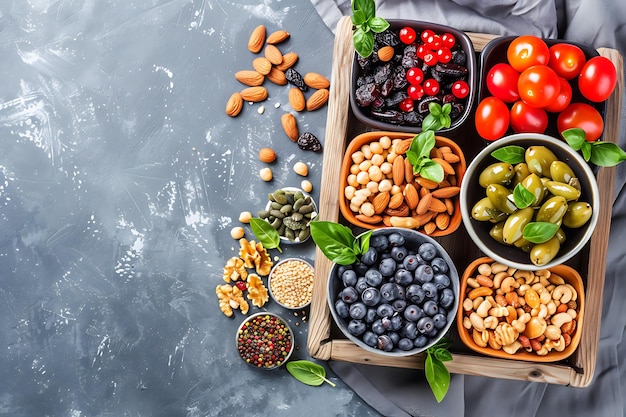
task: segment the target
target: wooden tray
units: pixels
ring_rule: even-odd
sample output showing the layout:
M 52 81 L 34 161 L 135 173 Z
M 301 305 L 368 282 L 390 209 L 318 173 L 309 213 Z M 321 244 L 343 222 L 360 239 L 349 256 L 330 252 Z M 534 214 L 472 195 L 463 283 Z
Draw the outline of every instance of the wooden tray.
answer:
M 590 243 L 583 251 L 568 263 L 579 270 L 585 283 L 587 307 L 582 336 L 578 349 L 566 360 L 556 363 L 538 363 L 488 357 L 472 352 L 461 343 L 455 328 L 448 335 L 453 343 L 450 349 L 454 360 L 446 364 L 450 372 L 456 373 L 585 387 L 591 382 L 594 372 L 598 347 L 606 259 L 613 193 L 614 168 L 601 168 L 597 174 L 602 211 Z M 324 152 L 319 204 L 319 215 L 322 220 L 345 222 L 340 215 L 338 202 L 340 165 L 349 139 L 368 129 L 356 121 L 350 109 L 349 98 L 352 60 L 354 53 L 352 42 L 352 26 L 348 16 L 339 21 L 335 38 Z M 312 357 L 322 360 L 334 360 L 393 367 L 423 369 L 425 356 L 421 354 L 402 358 L 388 357 L 368 352 L 352 343 L 341 334 L 332 319 L 327 302 L 327 279 L 332 263 L 316 248 L 314 293 L 310 311 L 308 337 L 308 350 Z M 622 57 L 616 50 L 601 47 L 598 52 L 612 60 L 618 70 L 618 84 L 607 105 L 604 139 L 616 142 L 618 138 L 622 93 L 624 80 Z M 438 238 L 454 260 L 460 275 L 472 260 L 482 256 L 478 249 L 467 251 L 468 246 L 475 248 L 463 227 L 449 237 Z M 469 33 L 477 52 L 481 51 L 485 44 L 497 36 L 487 34 Z M 478 150 L 464 147 L 463 138 L 455 138 L 464 149 L 468 163 Z M 479 142 L 473 134 L 468 140 Z

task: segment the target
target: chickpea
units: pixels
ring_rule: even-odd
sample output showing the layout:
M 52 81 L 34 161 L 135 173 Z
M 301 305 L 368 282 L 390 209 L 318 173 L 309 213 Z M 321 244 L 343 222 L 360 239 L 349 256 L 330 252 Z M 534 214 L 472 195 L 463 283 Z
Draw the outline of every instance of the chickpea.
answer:
M 372 164 L 380 167 L 385 161 L 385 157 L 381 154 L 374 154 L 371 160 Z
M 361 151 L 362 151 L 364 156 L 367 160 L 371 159 L 373 153 L 372 152 L 369 144 L 365 144 L 361 147 Z
M 378 154 L 382 154 L 384 149 L 380 143 L 381 142 L 371 142 L 370 145 L 370 149 L 373 154 Z M 375 155 L 371 156 L 373 157 Z
M 243 227 L 233 227 L 230 233 L 232 238 L 236 240 L 238 240 L 244 237 L 245 233 Z
M 380 138 L 379 141 L 383 149 L 388 149 L 390 148 L 392 143 L 391 140 L 388 136 L 384 136 Z
M 266 168 L 262 168 L 259 173 L 262 180 L 268 182 L 272 180 L 273 179 L 273 175 L 272 170 L 268 167 L 264 167 Z
M 365 159 L 363 152 L 359 151 L 355 151 L 351 156 L 352 159 L 354 163 L 358 165 L 359 164 Z
M 242 223 L 249 223 L 252 216 L 250 212 L 248 211 L 243 211 L 245 212 L 241 212 L 239 216 L 239 221 Z
M 387 179 L 382 179 L 384 180 L 380 181 L 378 188 L 379 192 L 387 192 L 391 191 L 393 184 L 391 180 Z

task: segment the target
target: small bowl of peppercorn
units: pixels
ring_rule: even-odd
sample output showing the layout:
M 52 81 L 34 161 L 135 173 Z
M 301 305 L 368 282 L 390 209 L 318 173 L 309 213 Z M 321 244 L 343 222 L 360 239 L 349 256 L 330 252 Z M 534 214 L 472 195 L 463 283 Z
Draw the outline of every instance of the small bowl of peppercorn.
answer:
M 311 304 L 314 278 L 313 268 L 310 263 L 298 258 L 286 258 L 274 265 L 268 277 L 268 286 L 270 295 L 273 300 L 282 307 L 287 309 L 296 310 L 302 309 L 307 307 Z
M 359 121 L 376 129 L 420 133 L 423 118 L 429 114 L 429 103 L 436 102 L 441 105 L 450 104 L 450 128 L 440 129 L 439 134 L 455 130 L 469 117 L 474 101 L 477 81 L 476 56 L 472 42 L 464 32 L 451 27 L 427 22 L 389 18 L 389 29 L 374 35 L 374 49 L 370 57 L 362 57 L 356 51 L 352 67 L 352 81 L 350 100 L 352 110 Z
M 279 368 L 288 361 L 295 347 L 294 333 L 289 325 L 283 318 L 276 314 L 268 312 L 258 312 L 247 317 L 237 329 L 236 338 L 236 343 L 239 354 L 243 361 L 255 368 L 265 370 L 271 370 Z

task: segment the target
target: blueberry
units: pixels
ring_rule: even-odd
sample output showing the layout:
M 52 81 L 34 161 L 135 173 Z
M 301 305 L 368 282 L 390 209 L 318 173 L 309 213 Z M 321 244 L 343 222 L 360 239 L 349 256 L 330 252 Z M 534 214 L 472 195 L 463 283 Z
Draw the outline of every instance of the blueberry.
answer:
M 367 309 L 364 303 L 360 302 L 356 302 L 351 305 L 350 304 L 349 311 L 350 316 L 354 319 L 362 319 L 366 316 Z
M 377 308 L 377 315 L 380 317 L 389 317 L 393 316 L 394 312 L 393 308 L 390 304 L 382 303 L 384 304 L 380 304 Z
M 425 261 L 429 262 L 437 256 L 438 252 L 434 244 L 433 244 L 429 242 L 425 242 L 420 245 L 418 249 L 418 253 Z
M 427 345 L 429 340 L 428 339 L 426 336 L 422 335 L 418 335 L 414 340 L 413 343 L 414 347 L 419 348 L 421 348 Z
M 368 308 L 368 309 L 365 316 L 363 320 L 368 324 L 370 324 L 378 318 L 376 308 Z
M 424 316 L 424 311 L 418 306 L 414 304 L 411 304 L 406 307 L 403 313 L 404 316 L 407 320 L 412 321 L 417 321 L 422 317 Z
M 443 258 L 439 257 L 435 257 L 430 263 L 430 264 L 433 269 L 435 273 L 441 273 L 445 274 L 449 272 L 449 266 L 445 260 Z
M 338 299 L 335 303 L 335 310 L 338 316 L 342 318 L 346 318 L 349 317 L 349 312 L 347 304 L 341 299 Z
M 375 264 L 378 260 L 378 253 L 376 249 L 376 248 L 370 246 L 367 251 L 363 254 L 361 258 L 361 262 L 366 265 L 371 266 Z
M 380 335 L 377 341 L 377 345 L 378 349 L 389 352 L 389 351 L 393 350 L 394 345 L 391 339 L 388 335 Z
M 404 269 L 405 269 L 412 272 L 417 268 L 420 263 L 419 259 L 416 255 L 412 254 L 406 256 L 403 261 L 403 265 Z
M 405 239 L 403 235 L 399 233 L 394 232 L 394 233 L 389 234 L 388 237 L 389 244 L 393 247 L 401 246 L 405 244 Z
M 392 276 L 395 272 L 396 268 L 396 261 L 392 258 L 385 258 L 380 261 L 378 268 L 379 271 L 383 276 L 388 277 Z
M 442 329 L 446 326 L 447 322 L 447 319 L 445 315 L 441 313 L 438 313 L 433 316 L 433 320 L 434 324 L 437 329 Z
M 405 299 L 400 299 L 400 298 L 392 301 L 392 307 L 395 312 L 403 312 L 406 307 L 407 303 Z
M 438 295 L 438 290 L 436 286 L 433 282 L 427 282 L 422 285 L 422 288 L 424 291 L 427 299 L 436 299 Z
M 373 287 L 370 287 L 366 289 L 361 293 L 361 299 L 366 306 L 375 306 L 379 304 L 381 298 L 380 293 L 378 289 Z
M 359 295 L 357 291 L 354 287 L 345 287 L 341 292 L 341 298 L 344 302 L 349 304 L 353 303 L 358 300 L 359 296 Z
M 396 331 L 400 330 L 404 322 L 402 319 L 403 318 L 399 315 L 394 315 L 390 318 L 391 322 L 391 330 Z
M 434 272 L 431 266 L 427 264 L 422 264 L 417 267 L 414 273 L 415 280 L 419 283 L 423 283 L 430 282 L 434 277 Z
M 362 293 L 365 289 L 369 288 L 369 284 L 367 282 L 366 278 L 362 276 L 357 279 L 357 284 L 356 282 L 355 289 L 358 291 L 356 292 Z
M 418 329 L 416 323 L 411 321 L 407 321 L 404 325 L 400 331 L 400 335 L 407 338 L 412 339 L 412 340 L 416 338 L 418 334 Z
M 387 334 L 393 343 L 396 344 L 398 343 L 400 339 L 400 335 L 396 332 L 394 331 L 390 331 L 392 332 L 388 332 Z
M 367 327 L 365 323 L 363 321 L 354 319 L 348 323 L 348 332 L 353 335 L 356 336 L 360 336 L 366 331 Z
M 440 301 L 441 307 L 442 307 L 446 309 L 450 309 L 453 305 L 455 301 L 454 299 L 454 295 L 453 291 L 449 288 L 445 288 L 441 293 L 439 303 Z
M 403 268 L 398 268 L 394 274 L 395 282 L 396 283 L 400 285 L 406 286 L 412 283 L 413 279 L 413 273 Z
M 364 343 L 371 347 L 375 347 L 377 344 L 378 338 L 376 334 L 371 331 L 367 331 L 363 334 L 362 339 Z
M 421 286 L 417 284 L 410 284 L 406 289 L 406 298 L 411 302 L 417 304 L 421 304 L 425 298 L 425 293 Z
M 425 314 L 432 317 L 433 316 L 439 312 L 439 309 L 437 303 L 433 300 L 428 300 L 423 304 L 423 309 Z
M 391 252 L 391 257 L 394 259 L 398 262 L 403 262 L 408 253 L 408 252 L 405 246 L 399 246 L 395 247 L 392 247 Z
M 405 300 L 406 299 L 405 288 L 404 286 L 397 285 L 398 293 L 398 294 L 397 298 Z
M 439 331 L 440 330 L 433 326 L 433 328 L 427 333 L 424 335 L 427 336 L 429 338 L 434 338 L 438 335 Z
M 410 339 L 406 338 L 402 338 L 398 340 L 397 345 L 399 349 L 406 351 L 412 350 L 414 346 L 414 342 Z
M 382 298 L 383 299 L 387 301 L 392 301 L 397 298 L 398 298 L 399 294 L 399 287 L 397 284 L 388 282 L 388 283 L 383 284 L 380 288 L 380 294 Z
M 418 331 L 423 334 L 427 335 L 434 329 L 436 330 L 433 319 L 430 317 L 423 317 L 418 321 L 416 326 Z
M 375 287 L 379 286 L 382 282 L 383 280 L 383 276 L 379 270 L 375 269 L 368 269 L 366 273 L 365 274 L 366 282 L 367 282 L 369 286 Z
M 371 331 L 375 333 L 377 335 L 383 334 L 387 331 L 386 330 L 383 325 L 381 319 L 376 319 L 371 325 Z
M 341 275 L 341 278 L 344 286 L 346 287 L 351 286 L 355 286 L 355 285 L 357 281 L 357 275 L 355 271 L 350 269 L 346 269 Z
M 373 236 L 372 236 L 370 240 L 370 247 L 374 247 L 378 252 L 383 252 L 387 250 L 389 246 L 389 241 L 386 235 L 382 235 L 381 234 Z
M 439 290 L 450 287 L 451 282 L 449 277 L 447 274 L 439 273 L 434 276 L 433 281 Z
M 354 269 L 358 276 L 363 276 L 365 273 L 369 268 L 369 266 L 365 264 L 359 262 L 359 263 L 354 264 Z

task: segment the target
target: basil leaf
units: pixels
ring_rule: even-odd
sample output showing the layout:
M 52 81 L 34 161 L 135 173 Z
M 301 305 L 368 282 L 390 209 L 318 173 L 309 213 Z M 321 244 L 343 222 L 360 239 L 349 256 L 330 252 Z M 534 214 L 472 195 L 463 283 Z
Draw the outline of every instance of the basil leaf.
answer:
M 352 15 L 351 18 L 353 25 L 358 26 L 362 25 L 363 24 L 367 21 L 367 17 L 363 11 L 361 10 L 355 10 Z
M 350 228 L 337 223 L 324 221 L 312 221 L 310 225 L 311 236 L 316 244 L 328 259 L 340 265 L 348 265 L 356 262 L 356 254 L 354 249 L 355 245 L 355 239 Z
M 411 143 L 410 150 L 412 150 L 417 154 L 419 158 L 429 157 L 431 151 L 435 145 L 435 135 L 433 131 L 424 131 L 414 137 Z
M 437 183 L 441 182 L 444 178 L 444 171 L 442 166 L 438 163 L 429 159 L 425 159 L 423 163 L 420 171 L 420 175 L 425 178 Z
M 442 113 L 442 108 L 440 104 L 433 101 L 429 103 L 428 107 L 430 114 L 436 118 L 440 118 L 439 117 Z
M 625 160 L 626 160 L 626 153 L 620 147 L 615 144 L 610 142 L 599 141 L 591 143 L 591 152 L 590 161 L 596 165 L 606 167 L 614 166 Z
M 575 150 L 580 150 L 586 141 L 585 136 L 586 136 L 584 130 L 580 128 L 569 128 L 571 129 L 564 130 L 561 134 L 568 144 Z
M 581 150 L 583 157 L 585 161 L 589 161 L 591 157 L 591 151 L 592 153 L 591 147 L 591 143 L 585 141 L 581 146 Z
M 251 228 L 256 237 L 263 246 L 267 249 L 277 249 L 281 254 L 282 252 L 280 245 L 280 236 L 278 232 L 266 221 L 262 219 L 258 218 L 250 218 L 250 224 Z
M 427 356 L 425 362 L 425 372 L 426 378 L 432 391 L 435 396 L 436 400 L 440 403 L 447 393 L 450 383 L 450 375 L 445 365 L 431 353 L 431 347 L 427 351 Z
M 447 349 L 443 348 L 437 348 L 434 350 L 434 354 L 435 358 L 442 362 L 451 361 L 452 359 L 452 355 Z
M 361 235 L 359 239 L 360 241 L 360 254 L 365 254 L 369 248 L 371 239 L 372 231 L 370 230 Z
M 434 131 L 439 130 L 440 126 L 440 122 L 439 121 L 435 116 L 430 113 L 423 119 L 422 124 L 422 130 L 423 132 L 428 131 Z
M 409 149 L 405 154 L 406 157 L 409 162 L 415 167 L 419 162 L 419 158 L 416 152 Z
M 326 378 L 326 371 L 324 367 L 311 361 L 302 360 L 288 362 L 286 365 L 288 372 L 299 381 L 305 384 L 313 386 L 318 386 L 325 382 L 334 387 L 336 384 Z
M 367 18 L 368 19 L 375 15 L 375 4 L 374 0 L 354 0 L 352 3 L 352 8 L 353 12 L 356 10 L 360 10 L 364 12 Z
M 523 238 L 527 240 L 532 243 L 536 244 L 543 243 L 549 240 L 555 235 L 559 228 L 557 224 L 546 222 L 530 222 L 524 227 L 523 232 Z
M 513 191 L 513 199 L 516 206 L 520 209 L 526 208 L 530 206 L 535 200 L 535 195 L 520 183 L 518 183 L 515 187 Z
M 526 150 L 523 147 L 515 145 L 508 145 L 510 146 L 505 146 L 496 150 L 491 153 L 491 156 L 500 161 L 511 164 L 516 164 L 521 163 L 525 161 L 524 155 Z
M 389 23 L 384 19 L 380 17 L 373 17 L 368 20 L 368 24 L 372 31 L 376 33 L 380 33 L 384 31 L 389 27 Z
M 368 31 L 366 33 L 361 27 L 357 27 L 353 35 L 353 41 L 356 51 L 360 56 L 364 57 L 368 57 L 372 53 L 374 45 L 374 38 L 372 33 Z

